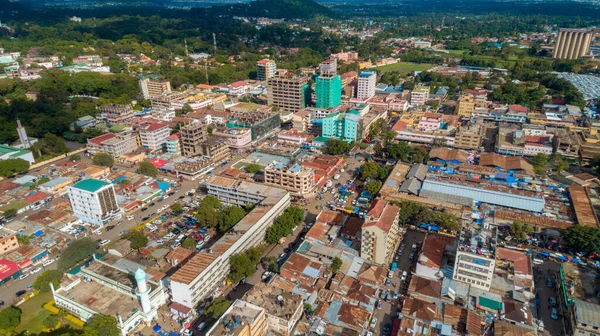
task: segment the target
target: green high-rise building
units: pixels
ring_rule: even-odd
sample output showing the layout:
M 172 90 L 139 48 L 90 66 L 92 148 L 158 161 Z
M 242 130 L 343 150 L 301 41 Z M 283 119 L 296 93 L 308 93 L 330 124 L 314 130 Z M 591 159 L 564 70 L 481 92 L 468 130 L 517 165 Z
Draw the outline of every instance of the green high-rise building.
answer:
M 332 76 L 320 74 L 316 79 L 316 108 L 330 108 L 339 106 L 341 102 L 342 83 L 341 79 L 339 75 L 334 75 Z

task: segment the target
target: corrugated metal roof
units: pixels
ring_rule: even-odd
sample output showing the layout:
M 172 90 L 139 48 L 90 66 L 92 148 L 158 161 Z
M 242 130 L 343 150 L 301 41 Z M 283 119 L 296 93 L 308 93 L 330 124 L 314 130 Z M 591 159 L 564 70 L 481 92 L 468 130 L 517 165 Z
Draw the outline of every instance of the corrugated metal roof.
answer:
M 600 305 L 595 304 L 576 299 L 575 304 L 576 318 L 578 323 L 586 324 L 589 326 L 600 327 Z
M 491 190 L 478 189 L 473 187 L 430 180 L 424 181 L 421 189 L 424 190 L 470 198 L 476 201 L 513 208 L 537 212 L 543 212 L 545 203 L 543 198 L 537 198 L 521 195 L 512 194 Z

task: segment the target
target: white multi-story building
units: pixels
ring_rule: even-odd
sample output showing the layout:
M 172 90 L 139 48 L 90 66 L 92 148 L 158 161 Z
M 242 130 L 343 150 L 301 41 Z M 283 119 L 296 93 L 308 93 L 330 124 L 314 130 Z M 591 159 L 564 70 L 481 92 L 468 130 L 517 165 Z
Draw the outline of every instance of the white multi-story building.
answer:
M 316 186 L 314 174 L 314 169 L 297 164 L 284 165 L 284 164 L 279 163 L 277 164 L 271 164 L 265 167 L 264 172 L 264 180 L 266 184 L 277 186 L 285 189 L 295 196 L 304 196 L 313 192 Z
M 375 92 L 377 79 L 377 75 L 376 71 L 372 70 L 365 70 L 360 73 L 358 77 L 357 96 L 358 99 L 367 99 L 375 96 Z
M 66 310 L 76 316 L 83 321 L 87 321 L 95 315 L 99 314 L 116 317 L 117 325 L 123 336 L 131 334 L 142 323 L 152 327 L 152 322 L 158 318 L 158 308 L 167 303 L 167 293 L 165 288 L 159 283 L 151 280 L 141 267 L 134 272 L 128 271 L 111 264 L 98 260 L 94 257 L 93 261 L 87 266 L 80 268 L 82 276 L 72 278 L 73 281 L 64 282 L 57 288 L 50 284 L 56 306 Z
M 79 182 L 74 185 L 67 188 L 69 197 L 74 215 L 83 221 L 101 226 L 105 225 L 112 217 L 117 215 L 122 212 L 117 203 L 115 191 L 113 185 L 110 183 L 95 179 L 87 179 Z
M 206 184 L 209 194 L 216 196 L 224 203 L 241 205 L 256 204 L 255 208 L 226 234 L 208 249 L 204 252 L 198 253 L 170 277 L 170 285 L 172 301 L 191 308 L 197 305 L 201 300 L 212 295 L 219 295 L 221 287 L 225 285 L 230 268 L 229 260 L 231 256 L 245 251 L 264 242 L 266 231 L 274 221 L 290 205 L 290 194 L 283 189 L 238 180 L 220 176 L 213 176 Z
M 176 133 L 172 135 L 171 135 L 167 138 L 166 145 L 166 149 L 168 153 L 174 154 L 181 155 L 180 133 Z
M 144 99 L 149 99 L 156 96 L 160 96 L 171 92 L 171 86 L 169 81 L 158 80 L 156 79 L 144 78 L 139 81 L 140 86 Z
M 120 134 L 116 135 L 112 133 L 107 133 L 100 136 L 88 140 L 87 151 L 92 154 L 100 153 L 105 153 L 117 158 L 122 155 L 133 151 L 137 149 L 137 141 L 135 135 L 125 134 Z
M 275 76 L 276 72 L 276 63 L 273 61 L 268 59 L 264 59 L 257 62 L 256 70 L 257 74 L 257 80 L 262 81 L 266 81 Z
M 141 128 L 140 127 L 139 133 L 142 147 L 147 148 L 154 150 L 160 149 L 167 140 L 170 135 L 171 128 L 167 124 L 153 123 L 149 125 Z
M 486 256 L 459 250 L 458 250 L 456 254 L 453 276 L 454 279 L 462 282 L 468 283 L 473 287 L 488 291 L 490 289 L 494 272 L 496 261 L 494 257 L 488 259 Z
M 429 98 L 430 92 L 430 87 L 428 86 L 416 86 L 411 93 L 411 97 L 410 101 L 411 105 L 416 106 L 420 106 L 426 104 Z

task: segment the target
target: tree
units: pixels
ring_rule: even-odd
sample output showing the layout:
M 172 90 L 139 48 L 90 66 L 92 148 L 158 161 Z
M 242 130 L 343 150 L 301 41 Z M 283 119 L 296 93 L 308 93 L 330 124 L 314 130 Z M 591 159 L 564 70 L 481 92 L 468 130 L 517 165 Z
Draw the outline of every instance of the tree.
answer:
M 29 245 L 30 242 L 32 238 L 32 236 L 23 234 L 18 236 L 17 235 L 17 239 L 19 243 L 19 244 L 24 245 Z
M 546 175 L 547 166 L 549 162 L 548 156 L 547 155 L 542 153 L 538 153 L 530 160 L 536 174 L 542 176 Z
M 5 177 L 10 177 L 19 174 L 26 173 L 29 169 L 29 162 L 19 158 L 15 159 L 8 159 L 0 161 L 0 176 Z
M 252 247 L 245 252 L 241 253 L 231 256 L 229 260 L 230 266 L 230 271 L 229 278 L 232 282 L 236 283 L 245 278 L 254 274 L 256 270 L 256 266 L 260 261 L 262 254 L 262 250 L 257 247 Z
M 365 185 L 365 189 L 373 196 L 377 195 L 382 186 L 382 182 L 377 180 L 372 180 Z
M 132 230 L 128 232 L 127 232 L 125 236 L 131 243 L 131 248 L 137 250 L 141 248 L 146 246 L 148 243 L 148 238 L 143 232 L 136 230 Z
M 14 208 L 11 208 L 4 211 L 4 216 L 8 218 L 10 218 L 16 216 L 18 212 L 18 210 Z
M 374 162 L 371 161 L 366 163 L 361 166 L 361 177 L 365 180 L 372 179 L 376 178 L 379 174 L 379 170 L 380 168 L 378 164 Z
M 83 336 L 120 336 L 121 332 L 118 327 L 116 318 L 112 316 L 108 316 L 97 314 L 91 317 L 85 324 L 83 330 Z
M 381 137 L 384 141 L 385 144 L 390 143 L 397 135 L 397 133 L 395 131 L 391 130 L 387 130 L 383 132 L 382 131 Z
M 550 159 L 550 163 L 552 166 L 553 171 L 559 173 L 567 169 L 568 169 L 570 164 L 568 160 L 566 160 L 560 155 L 556 153 L 551 155 Z
M 48 315 L 42 322 L 43 326 L 46 328 L 50 329 L 54 329 L 57 325 L 59 321 L 58 317 L 55 315 Z
M 207 305 L 204 311 L 204 315 L 208 317 L 212 318 L 216 320 L 228 309 L 232 302 L 228 300 L 225 297 L 221 296 L 211 302 L 207 304 Z
M 533 232 L 534 228 L 520 220 L 517 220 L 513 222 L 509 228 L 511 235 L 520 240 L 525 240 L 527 235 Z
M 568 246 L 574 250 L 586 253 L 600 251 L 600 228 L 578 225 L 574 225 L 562 233 L 562 237 Z
M 92 239 L 88 238 L 84 238 L 72 241 L 67 247 L 63 249 L 57 262 L 58 270 L 64 271 L 69 269 L 74 266 L 81 261 L 88 258 L 93 255 L 96 250 L 97 244 Z
M 182 205 L 179 203 L 175 203 L 171 205 L 170 208 L 173 213 L 178 214 L 182 212 L 183 210 Z
M 150 177 L 157 177 L 159 174 L 159 170 L 150 162 L 148 161 L 144 161 L 139 164 L 139 173 Z
M 121 186 L 125 186 L 131 184 L 131 181 L 127 179 L 122 179 L 124 180 L 120 180 L 117 184 Z
M 219 217 L 219 232 L 224 233 L 226 232 L 241 220 L 247 213 L 241 208 L 237 206 L 227 206 L 220 212 Z
M 81 156 L 78 154 L 73 154 L 69 156 L 69 160 L 72 161 L 79 161 L 81 160 Z
M 424 148 L 420 146 L 416 145 L 414 147 L 413 145 L 410 151 L 410 161 L 413 163 L 424 163 L 428 158 L 428 151 Z
M 262 166 L 258 164 L 249 164 L 245 169 L 247 173 L 254 174 L 259 172 L 262 171 Z
M 337 273 L 337 272 L 341 267 L 343 264 L 342 260 L 340 258 L 336 257 L 335 257 L 332 264 L 332 273 Z
M 352 145 L 347 142 L 346 141 L 332 138 L 332 139 L 327 140 L 325 144 L 325 150 L 324 148 L 325 153 L 332 155 L 338 155 L 347 154 L 352 149 Z
M 0 312 L 0 329 L 8 330 L 13 328 L 19 325 L 22 311 L 16 307 L 10 306 L 1 311 Z
M 183 241 L 183 242 L 181 246 L 184 248 L 194 250 L 196 246 L 196 243 L 194 239 L 189 237 Z
M 214 209 L 220 208 L 222 206 L 221 203 L 217 197 L 212 195 L 207 195 L 209 196 L 204 197 L 201 202 L 200 205 L 205 205 L 205 204 L 213 208 Z
M 198 220 L 198 225 L 203 226 L 213 227 L 217 227 L 219 220 L 219 216 L 216 210 L 210 205 L 206 203 L 201 203 L 197 210 L 195 215 Z
M 63 275 L 63 272 L 56 270 L 47 270 L 40 274 L 36 279 L 32 285 L 33 287 L 43 293 L 46 293 L 50 291 L 50 283 L 52 283 L 56 289 L 58 288 L 61 279 Z
M 291 206 L 284 211 L 282 215 L 275 219 L 275 221 L 273 225 L 267 229 L 266 241 L 271 244 L 277 244 L 282 237 L 290 236 L 293 232 L 293 228 L 300 224 L 304 219 L 304 210 L 297 206 Z
M 114 163 L 114 159 L 111 155 L 104 153 L 98 153 L 94 155 L 92 160 L 95 165 L 107 167 L 112 167 Z

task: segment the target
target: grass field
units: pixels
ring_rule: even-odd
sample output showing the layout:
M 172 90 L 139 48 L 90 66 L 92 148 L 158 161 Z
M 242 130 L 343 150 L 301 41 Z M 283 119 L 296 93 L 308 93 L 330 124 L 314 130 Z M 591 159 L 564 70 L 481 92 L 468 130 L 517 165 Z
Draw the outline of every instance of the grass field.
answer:
M 372 68 L 381 73 L 396 71 L 398 71 L 402 74 L 406 74 L 415 71 L 424 71 L 429 69 L 433 67 L 433 64 L 420 64 L 403 62 L 399 62 L 394 64 L 390 64 Z
M 37 295 L 28 300 L 19 306 L 22 312 L 21 323 L 15 328 L 14 332 L 22 332 L 26 331 L 30 334 L 37 334 L 42 332 L 44 328 L 43 321 L 46 317 L 53 314 L 43 308 L 43 305 L 48 302 L 53 300 L 52 293 L 49 292 Z M 79 329 L 79 327 L 72 324 L 65 320 L 65 322 L 75 329 Z
M 478 55 L 476 56 L 472 56 L 479 59 L 491 61 L 495 61 L 495 67 L 500 68 L 513 68 L 519 58 L 518 56 L 510 56 L 507 61 L 498 56 Z M 466 50 L 449 50 L 449 56 L 461 58 Z M 526 54 L 522 54 L 521 57 L 525 64 L 532 61 L 534 58 Z

